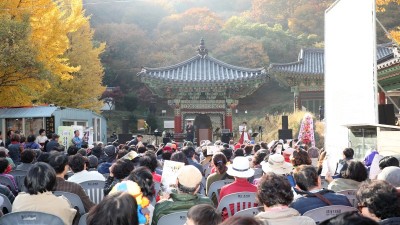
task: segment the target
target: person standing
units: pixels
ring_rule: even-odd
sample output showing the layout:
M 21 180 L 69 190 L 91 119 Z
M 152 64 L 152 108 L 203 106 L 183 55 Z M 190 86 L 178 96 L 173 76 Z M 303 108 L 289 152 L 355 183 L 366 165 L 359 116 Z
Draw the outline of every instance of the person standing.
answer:
M 37 136 L 35 142 L 41 146 L 41 149 L 43 149 L 45 143 L 48 139 L 46 135 L 46 131 L 44 129 L 40 129 L 39 132 L 39 136 Z
M 194 125 L 193 127 L 192 121 L 189 120 L 187 123 L 185 130 L 186 130 L 186 141 L 189 141 L 193 143 L 194 137 Z
M 59 141 L 58 143 L 59 135 L 54 133 L 53 135 L 52 133 L 52 138 L 48 142 L 45 147 L 44 151 L 47 152 L 49 152 L 60 146 Z
M 72 139 L 72 144 L 76 146 L 76 147 L 80 149 L 82 146 L 83 140 L 79 137 L 80 133 L 79 130 L 75 130 L 74 133 L 74 137 Z

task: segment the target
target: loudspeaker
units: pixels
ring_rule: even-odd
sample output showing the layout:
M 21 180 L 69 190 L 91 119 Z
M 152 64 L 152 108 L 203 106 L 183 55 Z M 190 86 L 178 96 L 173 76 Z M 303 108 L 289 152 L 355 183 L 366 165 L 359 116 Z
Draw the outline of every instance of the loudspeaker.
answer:
M 378 105 L 379 124 L 394 125 L 395 125 L 395 116 L 394 105 L 392 104 L 382 104 Z
M 293 129 L 287 129 L 285 130 L 281 129 L 279 130 L 278 131 L 278 139 L 283 139 L 281 140 L 289 139 L 293 139 L 292 130 Z
M 282 116 L 282 130 L 287 130 L 288 128 L 288 116 Z
M 232 133 L 222 133 L 221 137 L 221 141 L 224 143 L 230 144 L 229 143 L 231 136 L 232 138 Z
M 132 140 L 133 139 L 132 134 L 126 133 L 122 133 L 124 134 L 118 134 L 118 143 L 122 144 L 126 144 L 125 143 Z

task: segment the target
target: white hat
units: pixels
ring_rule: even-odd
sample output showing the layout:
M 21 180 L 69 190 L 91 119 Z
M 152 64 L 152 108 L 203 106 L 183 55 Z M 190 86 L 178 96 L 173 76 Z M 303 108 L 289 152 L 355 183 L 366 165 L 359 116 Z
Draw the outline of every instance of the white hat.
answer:
M 285 149 L 283 152 L 283 154 L 290 155 L 292 155 L 295 150 L 295 149 L 288 147 L 290 148 Z
M 227 166 L 229 167 L 228 168 L 227 173 L 232 176 L 235 177 L 244 178 L 248 178 L 253 176 L 255 171 L 251 168 L 250 167 L 250 163 L 247 157 L 239 156 L 240 157 L 235 157 L 232 164 Z
M 274 155 L 270 155 L 268 159 L 268 162 L 265 162 L 265 161 L 261 163 L 262 167 L 262 169 L 265 173 L 270 172 L 272 172 L 276 174 L 281 174 L 281 175 L 290 173 L 291 172 L 293 168 L 292 164 L 285 162 L 285 161 L 284 157 L 280 154 L 272 154 Z

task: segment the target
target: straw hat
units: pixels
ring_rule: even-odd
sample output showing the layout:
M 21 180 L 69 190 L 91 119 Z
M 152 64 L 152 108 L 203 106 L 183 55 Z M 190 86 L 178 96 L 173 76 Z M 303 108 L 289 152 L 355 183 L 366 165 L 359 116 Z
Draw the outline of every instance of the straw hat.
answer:
M 285 162 L 285 161 L 284 157 L 280 154 L 274 154 L 269 156 L 268 162 L 265 162 L 265 161 L 261 163 L 262 167 L 262 169 L 265 173 L 270 172 L 272 172 L 276 174 L 287 174 L 291 172 L 293 168 L 292 164 Z
M 240 157 L 235 157 L 232 164 L 228 166 L 228 168 L 227 173 L 232 176 L 242 178 L 248 178 L 253 176 L 255 171 L 251 168 L 250 167 L 250 163 L 247 157 L 239 156 Z

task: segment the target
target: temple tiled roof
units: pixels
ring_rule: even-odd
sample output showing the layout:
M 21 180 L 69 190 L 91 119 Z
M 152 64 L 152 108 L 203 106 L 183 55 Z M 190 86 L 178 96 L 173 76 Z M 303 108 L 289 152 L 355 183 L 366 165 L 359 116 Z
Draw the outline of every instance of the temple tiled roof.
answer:
M 324 49 L 302 49 L 299 54 L 298 61 L 290 63 L 281 63 L 283 64 L 275 63 L 271 63 L 268 69 L 270 73 L 291 74 L 302 75 L 319 75 L 323 76 L 324 72 Z M 377 58 L 378 64 L 387 60 L 393 58 L 393 49 L 390 48 L 392 44 L 390 43 L 385 44 L 377 45 Z
M 298 61 L 290 63 L 281 63 L 283 64 L 275 63 L 271 63 L 269 70 L 270 73 L 276 72 L 292 74 L 296 74 L 317 75 L 324 75 L 324 49 L 302 49 L 299 54 Z
M 215 82 L 221 82 L 238 81 L 256 78 L 263 76 L 266 76 L 266 72 L 264 68 L 252 69 L 234 66 L 223 62 L 207 55 L 200 55 L 200 54 L 182 62 L 171 66 L 159 68 L 150 68 L 144 67 L 138 75 L 160 80 L 176 82 L 198 82 L 202 83 Z

